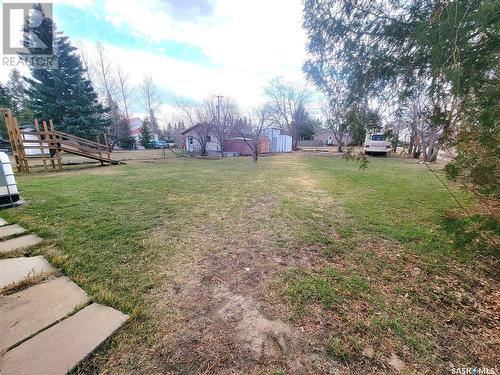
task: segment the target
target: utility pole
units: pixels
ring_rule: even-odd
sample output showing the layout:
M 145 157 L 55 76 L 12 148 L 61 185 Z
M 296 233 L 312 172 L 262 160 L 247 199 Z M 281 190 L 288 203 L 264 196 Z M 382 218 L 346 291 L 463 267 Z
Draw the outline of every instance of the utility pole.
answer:
M 220 112 L 221 106 L 220 108 L 221 99 L 224 97 L 220 95 L 215 95 L 213 96 L 217 98 L 217 123 L 218 133 L 219 133 L 221 129 Z M 221 157 L 223 157 L 223 147 L 221 144 Z
M 217 117 L 218 125 L 220 128 L 220 102 L 223 97 L 222 95 L 215 95 L 213 96 L 217 98 Z

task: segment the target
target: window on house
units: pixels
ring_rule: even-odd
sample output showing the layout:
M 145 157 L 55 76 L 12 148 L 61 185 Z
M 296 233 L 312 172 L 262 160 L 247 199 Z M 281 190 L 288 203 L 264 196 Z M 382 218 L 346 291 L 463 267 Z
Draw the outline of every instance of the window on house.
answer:
M 193 138 L 191 137 L 189 137 L 189 144 L 193 144 Z
M 209 134 L 207 137 L 207 142 L 211 142 L 211 137 Z

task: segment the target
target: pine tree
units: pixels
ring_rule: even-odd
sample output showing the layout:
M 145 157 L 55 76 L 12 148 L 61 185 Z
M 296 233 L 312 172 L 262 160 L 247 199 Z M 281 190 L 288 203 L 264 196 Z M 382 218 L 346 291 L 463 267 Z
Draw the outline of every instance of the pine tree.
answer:
M 141 127 L 140 131 L 141 131 L 139 139 L 142 146 L 146 148 L 147 149 L 151 148 L 152 144 L 152 134 L 150 129 L 149 120 L 145 119 Z
M 32 121 L 32 113 L 27 104 L 26 89 L 26 83 L 24 79 L 18 69 L 14 68 L 9 74 L 9 80 L 7 86 L 11 96 L 13 114 L 17 117 L 22 121 Z
M 12 108 L 13 107 L 11 95 L 8 89 L 0 83 L 0 107 L 8 108 Z M 4 118 L 2 115 L 0 118 L 0 137 L 6 140 L 8 136 Z
M 105 129 L 110 123 L 110 117 L 106 115 L 106 111 L 98 101 L 97 95 L 90 82 L 85 77 L 85 72 L 79 57 L 76 52 L 76 48 L 71 45 L 68 38 L 58 31 L 54 39 L 54 54 L 57 59 L 58 67 L 51 69 L 31 69 L 31 78 L 25 78 L 29 86 L 26 91 L 29 101 L 29 106 L 33 111 L 35 117 L 42 119 L 53 119 L 57 130 L 92 139 L 98 134 L 103 133 Z M 55 25 L 50 18 L 44 17 L 42 24 L 38 29 L 43 29 L 38 32 L 42 34 L 49 32 L 53 24 L 55 30 Z M 37 5 L 39 11 L 43 13 L 43 9 Z

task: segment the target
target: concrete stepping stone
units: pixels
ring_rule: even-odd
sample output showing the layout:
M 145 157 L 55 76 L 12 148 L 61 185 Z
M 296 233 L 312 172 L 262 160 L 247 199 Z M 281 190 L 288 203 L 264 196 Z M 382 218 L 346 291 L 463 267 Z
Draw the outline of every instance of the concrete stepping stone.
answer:
M 75 308 L 89 301 L 88 295 L 76 284 L 66 277 L 58 277 L 58 278 L 33 286 L 14 294 L 0 297 L 0 348 L 0 352 L 3 352 L 41 330 L 64 318 L 69 314 L 74 312 Z
M 31 246 L 37 244 L 43 240 L 40 237 L 34 234 L 26 235 L 7 240 L 0 242 L 0 253 L 5 253 L 16 250 Z
M 0 237 L 3 238 L 8 237 L 26 232 L 26 231 L 27 230 L 18 224 L 10 224 L 12 225 L 8 225 L 0 226 Z
M 53 272 L 54 268 L 49 263 L 43 256 L 37 256 L 33 257 L 25 257 L 2 259 L 0 261 L 0 289 L 14 283 L 19 283 L 28 277 L 32 277 L 44 273 Z
M 0 218 L 0 226 L 6 225 L 7 223 L 4 219 Z
M 41 375 L 64 375 L 73 368 L 82 360 L 88 356 L 93 350 L 111 335 L 127 320 L 128 316 L 112 308 L 94 303 L 71 316 L 40 333 L 4 354 L 0 361 L 0 374 L 5 375 L 34 374 Z

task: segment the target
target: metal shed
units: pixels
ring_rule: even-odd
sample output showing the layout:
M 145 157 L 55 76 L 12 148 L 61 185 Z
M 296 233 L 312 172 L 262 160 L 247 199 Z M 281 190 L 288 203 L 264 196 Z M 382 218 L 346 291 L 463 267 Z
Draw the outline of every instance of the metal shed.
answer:
M 282 133 L 281 129 L 273 128 L 263 129 L 263 135 L 269 139 L 271 147 L 271 152 L 292 152 L 292 137 L 288 135 Z

